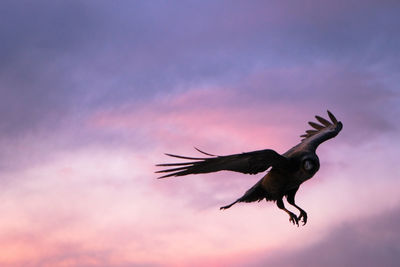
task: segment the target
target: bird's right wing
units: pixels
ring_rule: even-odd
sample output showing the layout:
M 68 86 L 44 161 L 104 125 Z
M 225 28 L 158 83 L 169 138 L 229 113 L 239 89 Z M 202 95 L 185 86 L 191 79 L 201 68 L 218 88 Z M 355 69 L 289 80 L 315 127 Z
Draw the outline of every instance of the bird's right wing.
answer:
M 285 157 L 270 149 L 223 156 L 216 156 L 196 149 L 200 152 L 209 156 L 211 156 L 206 158 L 197 158 L 168 154 L 165 155 L 177 158 L 191 160 L 190 162 L 159 164 L 155 166 L 172 167 L 168 169 L 158 171 L 155 173 L 168 173 L 165 175 L 158 178 L 165 178 L 173 176 L 182 176 L 190 174 L 195 174 L 216 172 L 224 170 L 233 171 L 248 174 L 254 174 L 265 171 L 270 167 L 285 168 L 289 165 L 289 160 Z
M 319 116 L 315 116 L 320 124 L 313 122 L 309 122 L 309 125 L 315 129 L 305 131 L 307 133 L 300 136 L 303 138 L 300 145 L 305 148 L 315 151 L 318 146 L 325 141 L 329 139 L 333 138 L 338 135 L 341 130 L 343 126 L 342 122 L 338 121 L 334 115 L 328 110 L 327 112 L 329 117 L 331 121 L 329 121 Z

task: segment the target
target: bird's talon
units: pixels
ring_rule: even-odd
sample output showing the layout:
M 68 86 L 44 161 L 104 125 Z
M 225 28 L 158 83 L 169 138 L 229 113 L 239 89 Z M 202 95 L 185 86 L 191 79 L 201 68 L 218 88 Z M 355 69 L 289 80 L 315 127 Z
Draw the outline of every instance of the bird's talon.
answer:
M 292 213 L 290 213 L 289 216 L 290 216 L 289 221 L 295 225 L 299 226 L 299 224 L 298 219 L 296 215 Z
M 307 222 L 307 213 L 305 211 L 301 211 L 299 217 L 297 219 L 302 222 L 304 223 L 302 225 L 304 226 Z

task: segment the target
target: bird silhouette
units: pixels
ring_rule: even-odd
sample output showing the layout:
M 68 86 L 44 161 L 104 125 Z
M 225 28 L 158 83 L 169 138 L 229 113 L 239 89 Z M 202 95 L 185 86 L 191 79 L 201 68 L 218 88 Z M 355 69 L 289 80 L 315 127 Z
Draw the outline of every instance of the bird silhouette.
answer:
M 314 116 L 320 124 L 313 122 L 308 123 L 314 129 L 308 130 L 302 136 L 301 142 L 281 155 L 273 150 L 267 149 L 237 154 L 223 156 L 219 156 L 204 152 L 196 148 L 195 149 L 208 157 L 203 158 L 182 156 L 171 154 L 165 154 L 169 156 L 191 161 L 187 162 L 159 164 L 155 165 L 169 168 L 155 172 L 157 173 L 168 173 L 158 179 L 176 176 L 182 176 L 191 174 L 195 174 L 216 172 L 224 170 L 238 172 L 246 174 L 255 174 L 269 170 L 255 185 L 245 192 L 243 196 L 230 204 L 219 208 L 222 210 L 227 209 L 239 202 L 252 202 L 264 200 L 269 201 L 275 201 L 278 207 L 286 212 L 289 216 L 289 221 L 299 227 L 299 221 L 306 225 L 308 217 L 307 213 L 295 203 L 295 196 L 301 184 L 313 177 L 320 167 L 319 159 L 316 153 L 316 149 L 321 143 L 338 135 L 344 125 L 328 110 L 327 112 L 331 122 L 319 116 Z M 285 196 L 288 203 L 298 209 L 300 213 L 298 217 L 286 208 L 283 201 Z

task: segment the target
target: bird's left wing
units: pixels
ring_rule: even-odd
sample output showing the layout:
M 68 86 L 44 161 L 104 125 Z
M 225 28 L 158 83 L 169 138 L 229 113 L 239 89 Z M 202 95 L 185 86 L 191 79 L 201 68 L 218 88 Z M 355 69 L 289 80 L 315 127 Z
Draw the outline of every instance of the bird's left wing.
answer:
M 254 174 L 265 171 L 270 167 L 284 168 L 288 166 L 289 160 L 285 157 L 270 149 L 260 150 L 251 152 L 222 156 L 216 156 L 196 149 L 200 152 L 209 156 L 205 158 L 197 158 L 168 154 L 165 155 L 192 161 L 189 162 L 160 164 L 155 166 L 171 167 L 168 169 L 158 171 L 155 173 L 168 173 L 165 175 L 158 178 L 165 178 L 173 176 L 182 176 L 190 174 L 210 173 L 225 170 L 238 172 L 246 174 Z

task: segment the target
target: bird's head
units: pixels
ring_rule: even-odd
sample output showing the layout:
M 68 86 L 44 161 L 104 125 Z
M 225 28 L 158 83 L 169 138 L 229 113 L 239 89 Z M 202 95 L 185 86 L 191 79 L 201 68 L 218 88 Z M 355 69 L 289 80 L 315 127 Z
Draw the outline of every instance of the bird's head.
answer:
M 311 171 L 314 167 L 314 165 L 312 161 L 310 160 L 305 160 L 303 164 L 303 168 L 307 171 Z
M 314 173 L 318 171 L 320 166 L 318 157 L 314 154 L 315 155 L 307 155 L 302 158 L 301 163 L 301 168 L 304 172 L 309 173 Z

